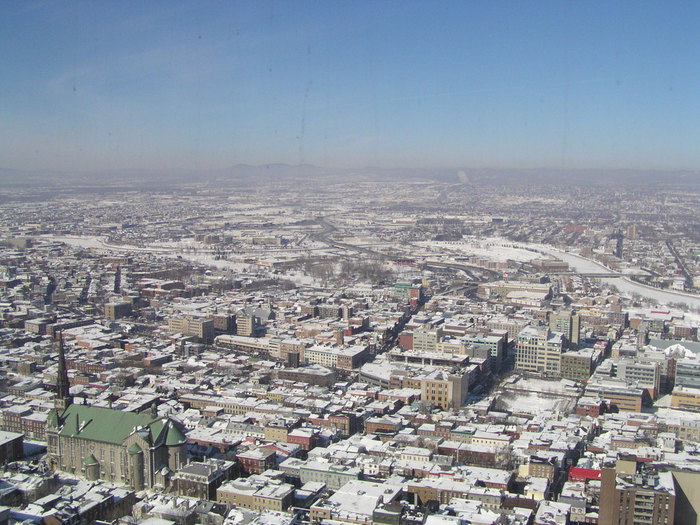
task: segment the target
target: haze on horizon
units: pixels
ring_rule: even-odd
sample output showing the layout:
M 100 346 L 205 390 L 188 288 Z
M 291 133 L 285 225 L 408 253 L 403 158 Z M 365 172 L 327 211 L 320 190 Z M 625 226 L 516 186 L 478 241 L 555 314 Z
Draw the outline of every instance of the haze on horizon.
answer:
M 700 170 L 700 67 L 700 4 L 696 2 L 457 2 L 191 2 L 27 2 L 5 2 L 0 8 L 0 62 L 3 71 L 0 104 L 0 168 L 23 170 L 93 171 L 116 170 L 218 169 L 238 164 L 311 164 L 329 167 L 425 167 Z

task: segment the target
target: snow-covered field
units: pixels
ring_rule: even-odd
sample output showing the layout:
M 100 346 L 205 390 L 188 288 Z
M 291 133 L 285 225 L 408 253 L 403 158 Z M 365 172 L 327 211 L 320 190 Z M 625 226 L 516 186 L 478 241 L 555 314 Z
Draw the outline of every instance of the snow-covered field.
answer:
M 461 241 L 420 241 L 415 244 L 445 253 L 460 254 L 467 256 L 481 257 L 496 262 L 505 262 L 509 260 L 520 262 L 528 262 L 534 259 L 540 258 L 542 255 L 532 250 L 525 248 L 520 245 L 501 238 L 486 238 L 482 239 L 470 238 L 466 238 Z
M 65 243 L 71 246 L 88 249 L 92 249 L 108 251 L 137 252 L 145 252 L 162 253 L 172 251 L 172 248 L 162 247 L 152 247 L 125 245 L 118 245 L 108 244 L 102 237 L 94 236 L 85 236 L 81 237 L 75 236 L 66 236 L 42 235 L 37 238 Z
M 98 237 L 88 237 L 90 236 L 83 237 L 44 235 L 39 237 L 40 239 L 44 239 L 52 241 L 61 242 L 76 247 L 88 249 L 92 248 L 97 249 L 106 249 L 104 241 Z
M 539 414 L 546 413 L 552 414 L 556 412 L 563 413 L 567 413 L 574 407 L 576 400 L 572 398 L 566 398 L 550 396 L 536 393 L 518 393 L 508 392 L 498 396 L 497 405 L 499 409 L 505 409 L 517 413 Z

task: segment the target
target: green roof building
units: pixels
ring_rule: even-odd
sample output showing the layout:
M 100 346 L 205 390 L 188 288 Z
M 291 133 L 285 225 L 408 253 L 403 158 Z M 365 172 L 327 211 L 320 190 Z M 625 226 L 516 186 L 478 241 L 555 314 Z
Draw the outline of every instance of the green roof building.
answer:
M 47 436 L 49 457 L 53 468 L 85 477 L 92 480 L 100 479 L 128 485 L 137 490 L 159 486 L 167 488 L 170 475 L 186 464 L 186 438 L 181 427 L 173 419 L 157 417 L 154 412 L 141 414 L 84 405 L 76 405 L 69 402 L 64 409 L 59 404 L 50 413 L 47 420 Z

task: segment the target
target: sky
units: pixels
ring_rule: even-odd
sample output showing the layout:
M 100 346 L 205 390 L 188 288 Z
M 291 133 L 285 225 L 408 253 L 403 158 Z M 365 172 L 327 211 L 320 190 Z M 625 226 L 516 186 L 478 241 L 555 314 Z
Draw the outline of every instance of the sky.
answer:
M 413 167 L 700 170 L 700 2 L 590 1 L 407 0 L 189 1 L 8 1 L 0 2 L 0 168 L 61 171 L 221 169 L 238 164 L 311 164 L 328 167 Z

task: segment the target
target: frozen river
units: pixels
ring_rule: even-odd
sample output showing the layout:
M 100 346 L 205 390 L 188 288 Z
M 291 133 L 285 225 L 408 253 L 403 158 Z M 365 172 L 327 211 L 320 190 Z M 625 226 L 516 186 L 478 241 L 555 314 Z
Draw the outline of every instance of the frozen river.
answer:
M 606 278 L 600 279 L 604 282 L 615 286 L 623 293 L 636 293 L 644 297 L 657 300 L 660 303 L 683 303 L 695 308 L 700 308 L 700 296 L 696 296 L 677 292 L 662 290 L 640 284 L 622 276 L 619 278 Z M 592 260 L 573 254 L 540 245 L 536 248 L 568 263 L 570 267 L 579 273 L 598 273 L 602 272 L 611 273 L 617 273 Z

